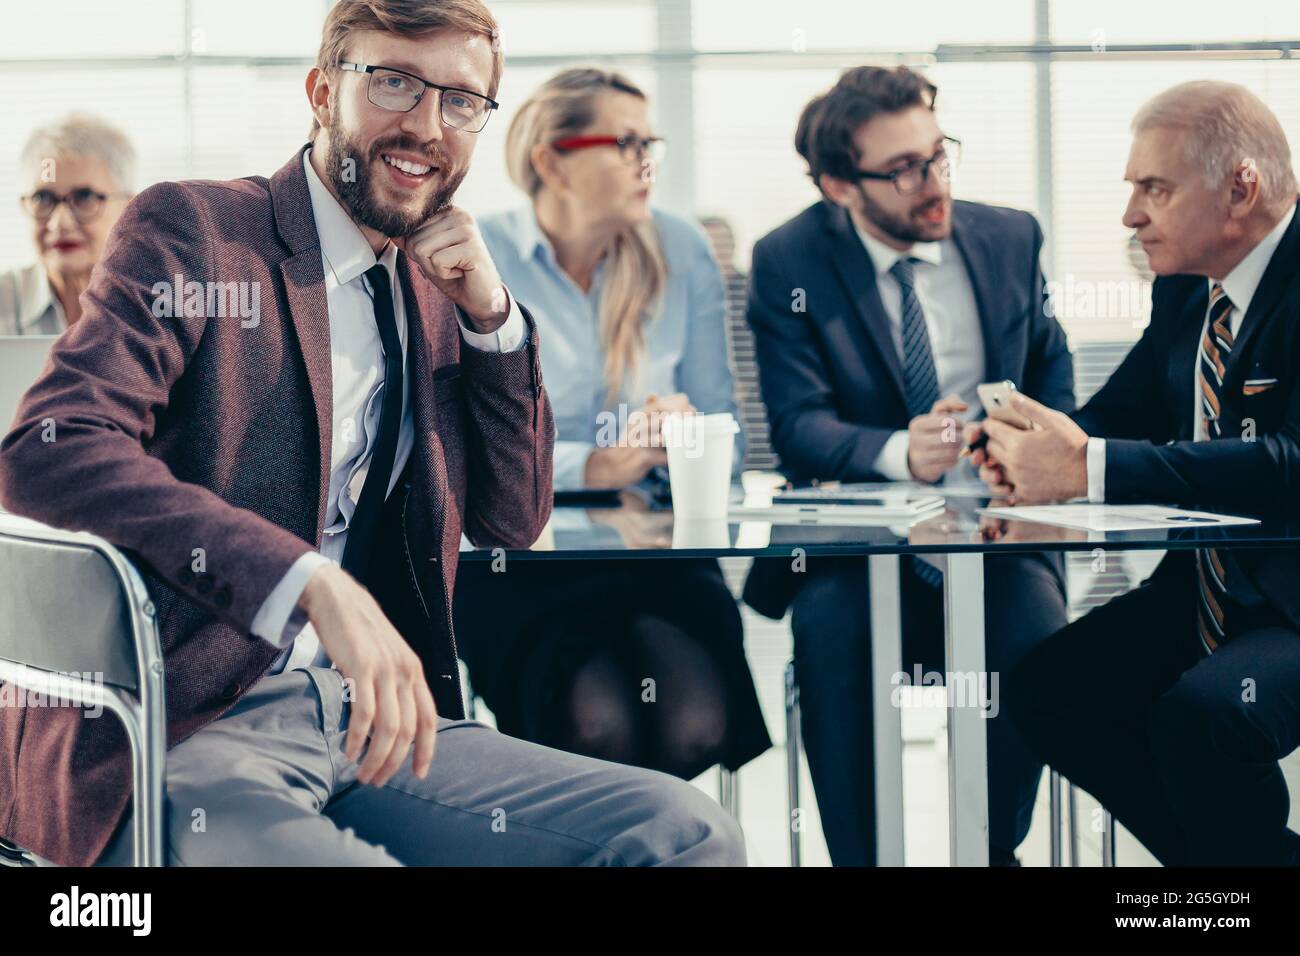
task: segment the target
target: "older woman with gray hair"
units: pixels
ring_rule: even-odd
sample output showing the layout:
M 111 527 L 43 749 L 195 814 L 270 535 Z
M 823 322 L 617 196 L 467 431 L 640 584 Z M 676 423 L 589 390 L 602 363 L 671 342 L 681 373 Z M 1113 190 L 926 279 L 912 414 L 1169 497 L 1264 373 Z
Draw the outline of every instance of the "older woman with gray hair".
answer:
M 62 120 L 34 131 L 21 153 L 20 175 L 25 176 L 28 187 L 20 200 L 31 224 L 37 259 L 32 265 L 0 274 L 0 335 L 59 334 L 81 317 L 80 295 L 104 250 L 108 237 L 134 190 L 136 154 L 129 140 L 118 128 L 88 114 L 71 114 Z

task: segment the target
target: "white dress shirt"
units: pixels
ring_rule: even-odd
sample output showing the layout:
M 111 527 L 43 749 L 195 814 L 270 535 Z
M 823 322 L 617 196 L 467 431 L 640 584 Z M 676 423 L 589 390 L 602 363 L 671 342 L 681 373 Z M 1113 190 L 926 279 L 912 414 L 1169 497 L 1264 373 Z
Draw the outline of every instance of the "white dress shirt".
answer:
M 1232 305 L 1229 317 L 1229 330 L 1235 339 L 1268 265 L 1293 219 L 1297 208 L 1293 205 L 1271 232 L 1238 263 L 1223 280 L 1207 279 L 1210 290 L 1218 280 Z M 1098 503 L 1105 501 L 1105 439 L 1090 437 L 1086 452 L 1088 491 L 1088 501 Z M 1203 440 L 1202 429 L 1203 413 L 1200 398 L 1199 372 L 1194 368 L 1190 384 L 1189 400 L 1194 406 L 1193 441 Z M 1202 324 L 1201 336 L 1204 338 L 1209 308 Z
M 364 235 L 314 171 L 307 150 L 302 157 L 323 260 L 331 347 L 332 435 L 329 483 L 323 535 L 318 552 L 306 553 L 294 563 L 268 597 L 252 621 L 251 632 L 283 650 L 268 673 L 312 665 L 330 666 L 313 627 L 296 605 L 308 580 L 323 563 L 342 561 L 348 525 L 361 494 L 378 433 L 385 370 L 383 349 L 374 313 L 372 294 L 365 272 L 379 262 L 388 270 L 395 319 L 403 354 L 402 420 L 388 492 L 396 485 L 414 444 L 414 430 L 406 356 L 408 329 L 401 287 L 396 275 L 397 248 L 390 242 L 377 259 Z M 461 334 L 468 345 L 487 351 L 512 351 L 526 344 L 527 326 L 512 296 L 507 321 L 494 332 L 483 334 L 468 329 L 461 314 Z
M 48 276 L 40 262 L 0 275 L 0 336 L 31 335 L 58 335 L 67 329 L 66 317 L 61 303 L 52 291 Z
M 904 252 L 893 248 L 858 227 L 854 226 L 874 266 L 878 292 L 890 323 L 895 349 L 902 360 L 902 289 L 890 271 L 899 260 L 911 256 L 919 260 L 914 271 L 914 289 L 925 318 L 941 397 L 955 393 L 968 405 L 968 412 L 954 417 L 969 419 L 979 414 L 980 405 L 975 387 L 984 380 L 984 343 L 976 299 L 965 265 L 952 239 L 916 244 Z M 903 429 L 893 433 L 878 454 L 873 468 L 888 480 L 914 481 L 908 465 L 908 431 Z

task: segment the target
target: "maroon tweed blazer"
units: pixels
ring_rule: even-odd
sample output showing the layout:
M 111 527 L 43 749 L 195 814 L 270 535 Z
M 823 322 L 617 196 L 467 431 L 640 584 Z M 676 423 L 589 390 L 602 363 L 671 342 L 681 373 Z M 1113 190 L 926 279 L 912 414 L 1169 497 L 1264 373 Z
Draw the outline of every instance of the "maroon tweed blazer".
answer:
M 330 338 L 322 259 L 300 153 L 271 178 L 158 184 L 141 193 L 125 211 L 83 297 L 84 317 L 55 344 L 49 365 L 23 401 L 13 430 L 0 444 L 0 500 L 6 509 L 59 527 L 93 532 L 127 551 L 144 573 L 157 608 L 164 656 L 169 748 L 220 716 L 263 676 L 278 652 L 248 630 L 256 612 L 292 563 L 321 539 L 328 486 L 332 417 Z M 416 438 L 404 480 L 390 496 L 375 558 L 403 571 L 372 573 L 377 599 L 422 660 L 441 715 L 463 715 L 450 608 L 462 528 L 476 545 L 522 548 L 533 544 L 549 516 L 552 497 L 552 416 L 542 384 L 535 325 L 525 349 L 492 354 L 463 346 L 453 305 L 400 254 L 398 268 L 409 324 L 408 365 Z M 0 835 L 59 865 L 86 865 L 96 860 L 128 807 L 131 785 L 127 739 L 115 717 L 87 719 L 79 708 L 0 708 Z M 235 318 L 156 318 L 154 286 L 180 274 L 186 282 L 258 282 L 261 321 L 253 328 Z M 55 442 L 42 441 L 42 420 L 55 420 Z M 205 572 L 191 570 L 195 548 L 205 551 Z

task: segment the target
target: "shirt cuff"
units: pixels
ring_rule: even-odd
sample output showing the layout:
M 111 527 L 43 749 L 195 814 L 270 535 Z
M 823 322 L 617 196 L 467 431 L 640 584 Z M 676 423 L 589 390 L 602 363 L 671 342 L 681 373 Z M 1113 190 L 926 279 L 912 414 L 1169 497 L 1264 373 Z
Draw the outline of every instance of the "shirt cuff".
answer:
M 555 441 L 553 456 L 553 488 L 557 491 L 583 490 L 586 486 L 585 472 L 587 460 L 596 448 L 592 442 L 566 441 Z
M 482 334 L 471 329 L 466 314 L 457 306 L 456 311 L 463 339 L 473 347 L 485 352 L 510 352 L 522 348 L 528 341 L 527 326 L 520 307 L 503 285 L 510 304 L 509 313 L 505 322 L 495 331 Z
M 1105 501 L 1105 439 L 1089 437 L 1086 451 L 1087 471 L 1088 501 L 1092 503 L 1101 503 Z
M 914 481 L 908 465 L 909 433 L 905 430 L 899 430 L 890 435 L 878 454 L 874 464 L 874 469 L 887 480 L 896 481 Z
M 323 565 L 331 563 L 329 559 L 318 552 L 311 551 L 303 554 L 292 565 L 264 602 L 253 619 L 250 629 L 253 634 L 282 649 L 290 645 L 307 622 L 306 616 L 296 605 L 311 576 Z

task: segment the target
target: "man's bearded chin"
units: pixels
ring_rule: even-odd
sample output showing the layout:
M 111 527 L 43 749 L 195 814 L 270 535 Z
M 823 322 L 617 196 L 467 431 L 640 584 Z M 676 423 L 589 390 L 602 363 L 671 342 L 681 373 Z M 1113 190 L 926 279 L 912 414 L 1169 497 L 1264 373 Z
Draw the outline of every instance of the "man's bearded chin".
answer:
M 392 239 L 411 236 L 434 215 L 450 204 L 465 175 L 465 169 L 452 174 L 445 156 L 439 155 L 433 165 L 437 165 L 443 180 L 418 213 L 410 213 L 404 209 L 382 204 L 375 194 L 375 188 L 369 172 L 373 164 L 386 149 L 409 148 L 389 143 L 371 150 L 366 165 L 356 161 L 357 157 L 366 156 L 368 152 L 346 138 L 339 124 L 328 127 L 329 154 L 328 173 L 332 186 L 354 221 Z
M 869 198 L 863 190 L 860 194 L 863 204 L 863 209 L 867 218 L 887 234 L 902 242 L 912 243 L 937 241 L 948 237 L 951 231 L 951 215 L 941 224 L 927 223 L 913 219 L 911 214 L 920 212 L 923 207 L 946 201 L 938 199 L 914 208 L 905 216 L 900 216 L 887 211 Z

